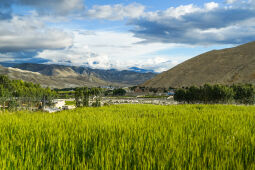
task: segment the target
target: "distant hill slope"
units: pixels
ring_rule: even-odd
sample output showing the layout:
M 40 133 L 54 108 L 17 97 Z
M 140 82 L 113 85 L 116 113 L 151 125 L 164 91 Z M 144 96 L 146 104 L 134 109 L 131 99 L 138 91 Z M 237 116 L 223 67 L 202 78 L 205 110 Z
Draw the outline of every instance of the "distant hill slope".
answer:
M 178 87 L 196 85 L 198 86 L 206 83 L 215 84 L 219 83 L 222 84 L 245 83 L 250 83 L 255 84 L 255 42 L 253 42 L 231 48 L 220 50 L 214 50 L 200 55 L 184 62 L 167 71 L 164 72 L 147 81 L 140 86 L 153 87 L 166 87 L 164 88 L 173 87 Z
M 119 86 L 123 86 L 123 84 L 120 84 L 108 82 L 92 77 L 91 76 L 89 80 L 87 77 L 80 76 L 70 77 L 47 76 L 40 73 L 36 72 L 27 71 L 15 68 L 7 68 L 0 66 L 0 74 L 6 75 L 11 79 L 22 79 L 20 80 L 31 82 L 42 85 L 43 87 L 60 88 L 65 88 L 83 86 L 90 86 L 88 87 L 95 86 L 102 86 L 106 85 Z
M 105 70 L 87 68 L 85 67 L 77 67 L 57 65 L 53 65 L 24 63 L 24 64 L 13 65 L 12 68 L 0 67 L 0 74 L 4 74 L 8 75 L 11 79 L 21 79 L 25 81 L 31 81 L 35 83 L 38 83 L 44 86 L 48 86 L 56 88 L 61 88 L 83 86 L 128 86 L 137 85 L 142 83 L 156 75 L 155 73 L 140 73 L 132 71 Z

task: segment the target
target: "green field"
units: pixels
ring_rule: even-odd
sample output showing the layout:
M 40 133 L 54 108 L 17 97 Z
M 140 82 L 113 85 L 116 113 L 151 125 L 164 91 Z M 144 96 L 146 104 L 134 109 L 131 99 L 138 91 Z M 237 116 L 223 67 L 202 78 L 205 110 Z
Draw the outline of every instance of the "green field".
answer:
M 65 101 L 65 105 L 75 105 L 75 101 Z
M 255 169 L 255 107 L 251 106 L 204 105 L 153 106 L 155 105 L 117 105 L 98 108 L 81 108 L 70 111 L 63 111 L 55 114 L 41 113 L 28 113 L 24 112 L 0 114 L 0 169 L 239 169 Z

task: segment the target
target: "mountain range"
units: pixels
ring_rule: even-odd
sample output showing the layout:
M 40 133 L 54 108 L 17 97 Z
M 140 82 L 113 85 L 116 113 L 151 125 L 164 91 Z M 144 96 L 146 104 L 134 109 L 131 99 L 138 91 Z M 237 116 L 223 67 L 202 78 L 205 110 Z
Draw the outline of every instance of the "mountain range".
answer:
M 68 66 L 60 65 L 42 64 L 24 63 L 20 64 L 0 63 L 0 74 L 8 75 L 12 79 L 20 79 L 40 84 L 45 87 L 48 86 L 54 88 L 64 88 L 82 86 L 113 86 L 118 87 L 139 85 L 141 86 L 157 88 L 167 88 L 171 87 L 175 88 L 180 87 L 185 87 L 194 85 L 198 87 L 207 83 L 212 84 L 224 84 L 228 85 L 242 83 L 240 84 L 248 83 L 255 84 L 255 41 L 235 47 L 219 50 L 210 51 L 190 59 L 180 64 L 165 72 L 158 74 L 135 67 L 130 70 L 126 70 L 120 71 L 113 69 L 108 70 L 96 69 L 85 67 Z
M 48 86 L 54 88 L 64 88 L 82 86 L 89 86 L 87 87 L 96 86 L 116 86 L 120 87 L 127 86 L 131 86 L 140 84 L 150 79 L 156 75 L 156 73 L 149 72 L 133 71 L 127 70 L 119 71 L 114 69 L 108 70 L 94 69 L 86 67 L 66 66 L 61 65 L 39 64 L 30 63 L 14 64 L 2 63 L 0 67 L 0 74 L 8 75 L 12 79 L 21 79 L 25 81 L 28 81 L 40 84 L 45 87 Z M 7 65 L 9 67 L 3 67 Z
M 231 48 L 224 49 L 220 50 L 215 50 L 199 55 L 184 62 L 176 66 L 171 69 L 160 74 L 142 84 L 141 86 L 158 88 L 159 87 L 163 87 L 167 88 L 172 87 L 185 87 L 194 85 L 197 86 L 203 85 L 207 83 L 212 84 L 224 84 L 228 85 L 241 83 L 242 84 L 246 83 L 255 84 L 255 42 L 251 42 L 246 44 Z

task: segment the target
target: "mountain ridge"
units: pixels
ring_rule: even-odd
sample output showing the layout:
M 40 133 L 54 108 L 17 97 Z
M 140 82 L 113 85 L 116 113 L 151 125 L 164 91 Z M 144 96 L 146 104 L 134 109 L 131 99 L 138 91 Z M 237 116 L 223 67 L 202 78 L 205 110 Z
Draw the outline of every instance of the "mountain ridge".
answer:
M 127 70 L 117 71 L 119 70 L 113 69 L 106 70 L 98 69 L 94 69 L 87 67 L 72 66 L 68 66 L 52 64 L 49 65 L 45 64 L 38 64 L 25 63 L 21 64 L 18 64 L 12 67 L 35 72 L 38 72 L 44 75 L 51 76 L 57 76 L 62 77 L 64 72 L 72 73 L 73 75 L 71 76 L 79 76 L 81 75 L 91 77 L 89 76 L 93 76 L 103 80 L 111 82 L 124 84 L 137 85 L 142 83 L 156 75 L 155 73 L 141 73 L 133 71 Z
M 83 86 L 116 86 L 120 87 L 137 85 L 151 78 L 157 74 L 153 73 L 140 73 L 132 71 L 126 70 L 120 71 L 112 69 L 110 70 L 106 70 L 94 69 L 86 67 L 68 66 L 52 64 L 21 63 L 15 65 L 8 64 L 8 68 L 1 66 L 0 70 L 0 74 L 5 74 L 9 76 L 13 79 L 21 79 L 25 81 L 31 81 L 40 84 L 44 86 L 49 86 L 55 88 L 65 88 Z M 35 73 L 39 73 L 39 75 L 35 76 L 34 77 Z M 24 71 L 28 71 L 25 75 Z M 31 74 L 31 77 L 28 75 Z
M 195 85 L 196 86 L 200 86 L 207 83 L 212 84 L 224 84 L 228 85 L 242 83 L 248 83 L 255 84 L 255 42 L 252 42 L 235 47 L 218 50 L 214 50 L 201 54 L 186 61 L 176 66 L 169 70 L 159 74 L 153 78 L 140 85 L 141 86 L 158 88 L 159 87 L 163 87 L 167 88 L 172 87 L 183 87 Z

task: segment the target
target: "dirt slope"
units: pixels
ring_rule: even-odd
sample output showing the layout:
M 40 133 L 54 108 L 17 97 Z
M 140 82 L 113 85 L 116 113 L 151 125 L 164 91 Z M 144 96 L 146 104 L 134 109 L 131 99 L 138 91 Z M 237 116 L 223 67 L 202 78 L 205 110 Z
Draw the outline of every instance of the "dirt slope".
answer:
M 251 42 L 246 44 L 232 48 L 225 49 L 221 50 L 215 50 L 202 54 L 184 62 L 167 71 L 164 72 L 147 81 L 140 86 L 153 87 L 178 87 L 195 85 L 199 86 L 206 83 L 215 84 L 219 83 L 222 84 L 245 83 L 250 83 L 255 84 L 255 42 Z

